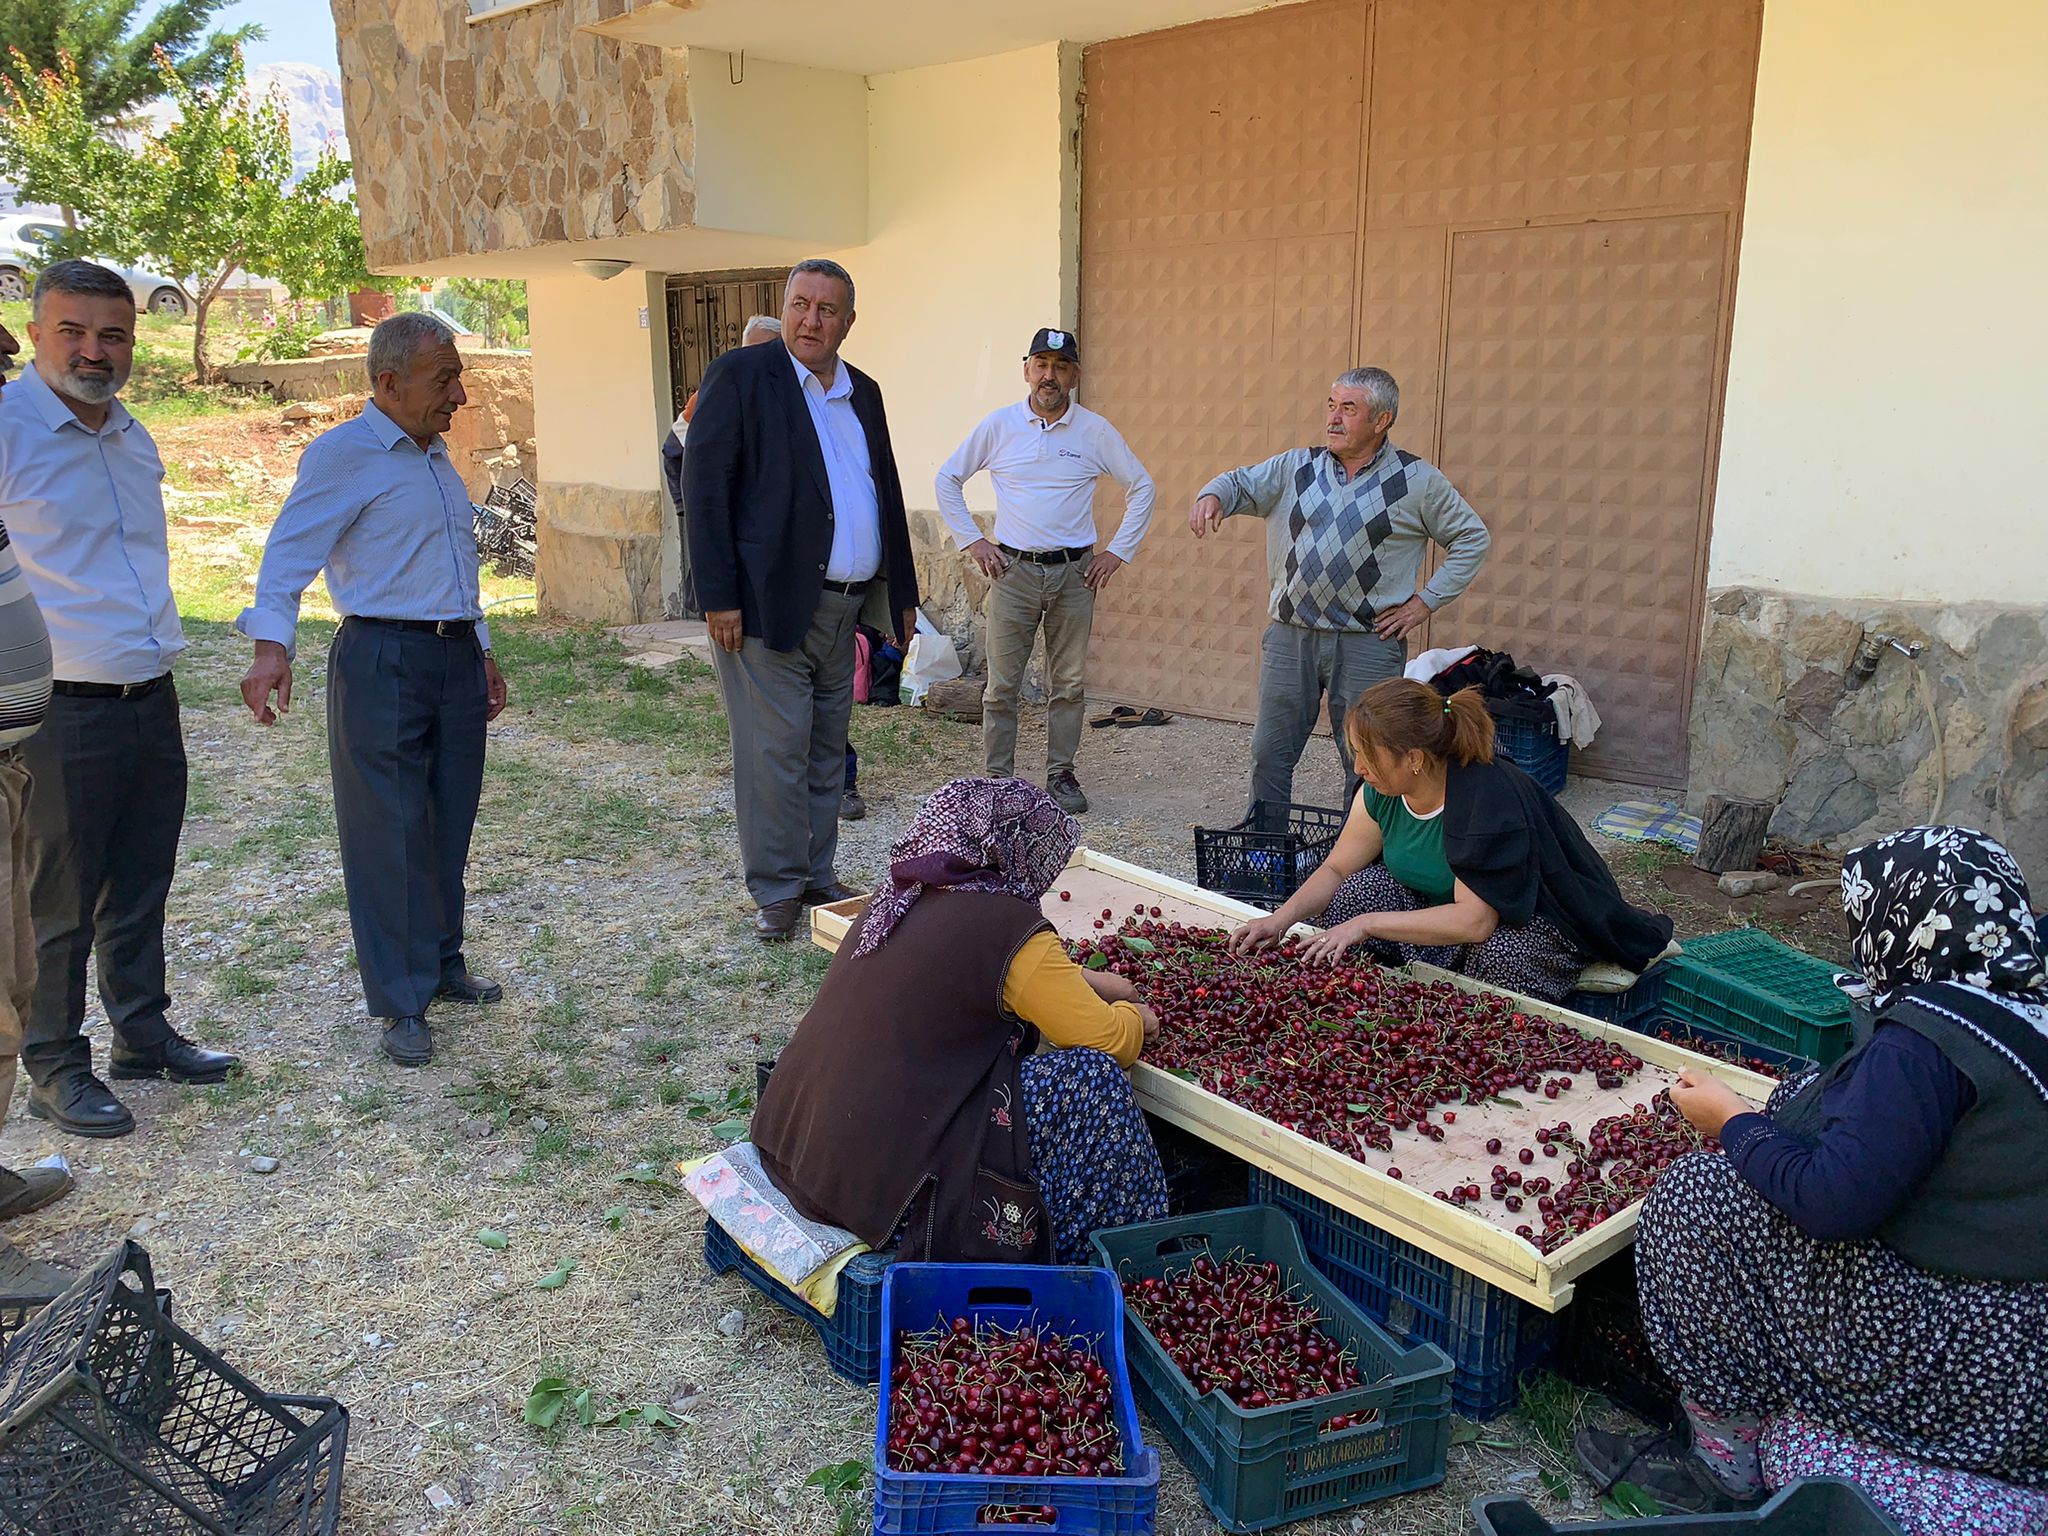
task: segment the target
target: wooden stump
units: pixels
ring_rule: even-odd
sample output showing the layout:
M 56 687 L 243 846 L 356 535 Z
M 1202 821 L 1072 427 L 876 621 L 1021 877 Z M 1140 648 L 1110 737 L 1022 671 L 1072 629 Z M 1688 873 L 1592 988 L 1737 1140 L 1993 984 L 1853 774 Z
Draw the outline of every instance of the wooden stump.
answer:
M 1755 870 L 1766 840 L 1768 823 L 1776 807 L 1775 803 L 1711 794 L 1703 812 L 1699 847 L 1692 862 L 1696 868 L 1717 875 L 1733 871 Z

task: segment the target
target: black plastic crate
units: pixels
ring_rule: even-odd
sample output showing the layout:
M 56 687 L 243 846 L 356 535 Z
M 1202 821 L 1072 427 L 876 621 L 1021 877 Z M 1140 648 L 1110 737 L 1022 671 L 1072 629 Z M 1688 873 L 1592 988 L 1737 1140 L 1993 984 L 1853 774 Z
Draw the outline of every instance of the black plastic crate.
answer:
M 1651 1354 L 1642 1326 L 1632 1247 L 1592 1268 L 1576 1283 L 1572 1304 L 1564 1314 L 1564 1338 L 1554 1363 L 1557 1373 L 1575 1384 L 1603 1394 L 1660 1428 L 1675 1424 L 1679 1416 L 1678 1389 Z
M 1426 1341 L 1446 1350 L 1454 1362 L 1453 1403 L 1460 1414 L 1477 1421 L 1494 1417 L 1515 1407 L 1520 1378 L 1547 1361 L 1557 1342 L 1559 1318 L 1256 1168 L 1249 1181 L 1249 1202 L 1276 1205 L 1296 1222 L 1311 1263 L 1373 1319 L 1407 1342 Z
M 1325 1396 L 1256 1409 L 1241 1408 L 1220 1390 L 1197 1394 L 1190 1380 L 1125 1302 L 1125 1341 L 1136 1399 L 1193 1474 L 1212 1513 L 1228 1531 L 1251 1532 L 1432 1486 L 1444 1478 L 1450 1428 L 1450 1357 L 1431 1344 L 1400 1345 L 1309 1264 L 1295 1225 L 1277 1208 L 1262 1205 L 1100 1231 L 1091 1240 L 1098 1257 L 1123 1282 L 1179 1274 L 1203 1257 L 1277 1262 L 1287 1288 L 1306 1293 L 1320 1314 L 1320 1330 L 1355 1355 L 1364 1384 Z M 1325 1427 L 1339 1415 L 1362 1420 L 1342 1429 Z
M 747 1283 L 811 1327 L 818 1336 L 832 1371 L 856 1385 L 874 1385 L 881 1376 L 881 1292 L 888 1268 L 895 1262 L 895 1251 L 858 1254 L 843 1267 L 838 1278 L 837 1298 L 832 1316 L 824 1316 L 754 1260 L 712 1219 L 706 1225 L 705 1256 L 707 1267 L 716 1275 L 738 1270 Z
M 1805 1478 L 1790 1483 L 1759 1508 L 1747 1512 L 1572 1523 L 1558 1527 L 1522 1499 L 1511 1496 L 1487 1496 L 1474 1501 L 1473 1512 L 1480 1536 L 1605 1536 L 1609 1533 L 1639 1531 L 1656 1536 L 1903 1536 L 1898 1525 L 1855 1484 L 1840 1478 Z
M 0 1355 L 0 1509 L 23 1536 L 90 1536 L 115 1530 L 161 1536 L 331 1536 L 337 1526 L 348 1415 L 337 1401 L 266 1393 L 165 1317 L 157 1302 L 146 1253 L 131 1241 L 18 1328 Z
M 1242 1205 L 1249 1168 L 1244 1161 L 1200 1137 L 1147 1112 L 1147 1125 L 1161 1158 L 1166 1181 L 1169 1213 L 1176 1216 Z
M 1228 829 L 1195 828 L 1197 885 L 1272 910 L 1284 903 L 1319 866 L 1333 849 L 1345 818 L 1344 811 L 1302 805 L 1257 801 L 1248 817 Z
M 1651 1032 L 1649 1026 L 1658 1020 L 1661 1011 L 1664 985 L 1660 967 L 1653 967 L 1641 975 L 1633 987 L 1619 993 L 1610 993 L 1575 990 L 1568 994 L 1562 1006 L 1585 1016 L 1639 1032 Z

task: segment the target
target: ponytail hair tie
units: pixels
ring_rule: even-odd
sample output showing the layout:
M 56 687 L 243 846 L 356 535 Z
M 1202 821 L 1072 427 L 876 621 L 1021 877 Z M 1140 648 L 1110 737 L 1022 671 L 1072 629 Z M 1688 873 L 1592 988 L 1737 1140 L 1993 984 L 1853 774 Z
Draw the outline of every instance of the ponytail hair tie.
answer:
M 1452 713 L 1450 701 L 1446 699 L 1443 705 L 1443 715 L 1448 716 Z

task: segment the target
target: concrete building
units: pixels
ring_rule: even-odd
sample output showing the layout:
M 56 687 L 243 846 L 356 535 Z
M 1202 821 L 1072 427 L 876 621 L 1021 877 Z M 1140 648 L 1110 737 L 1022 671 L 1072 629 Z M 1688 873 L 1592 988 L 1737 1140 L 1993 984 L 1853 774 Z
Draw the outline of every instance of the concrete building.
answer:
M 1316 437 L 1328 378 L 1354 361 L 1389 366 L 1405 388 L 1397 441 L 1442 465 L 1496 531 L 1492 563 L 1429 640 L 1478 640 L 1586 681 L 1607 723 L 1585 769 L 1652 784 L 1782 797 L 1779 831 L 1834 841 L 1932 813 L 2002 832 L 2038 869 L 2048 865 L 2048 516 L 2048 437 L 2032 419 L 2047 347 L 2048 98 L 2035 88 L 2048 11 L 2029 0 L 1936 9 L 1882 0 L 1298 0 L 584 0 L 333 0 L 367 242 L 381 269 L 516 276 L 530 283 L 545 602 L 610 622 L 657 618 L 677 605 L 680 547 L 659 487 L 657 442 L 687 389 L 795 258 L 831 254 L 857 276 L 859 321 L 846 352 L 886 390 L 933 616 L 965 616 L 980 590 L 941 538 L 930 475 L 978 415 L 1017 394 L 1019 343 L 1043 323 L 1077 328 L 1089 365 L 1082 397 L 1118 423 L 1161 483 L 1162 514 L 1139 562 L 1101 604 L 1091 676 L 1109 693 L 1202 714 L 1247 717 L 1265 596 L 1257 529 L 1196 546 L 1180 517 L 1207 474 Z M 1920 651 L 1887 650 L 1859 686 L 1852 657 L 1877 633 Z M 629 263 L 606 282 L 578 266 Z

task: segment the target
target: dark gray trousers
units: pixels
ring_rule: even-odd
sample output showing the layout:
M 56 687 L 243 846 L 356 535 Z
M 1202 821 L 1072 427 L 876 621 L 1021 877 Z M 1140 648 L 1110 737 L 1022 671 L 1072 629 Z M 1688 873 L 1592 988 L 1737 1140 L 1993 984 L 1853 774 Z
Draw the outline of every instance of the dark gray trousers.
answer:
M 485 757 L 487 688 L 481 652 L 474 637 L 446 637 L 360 620 L 345 620 L 329 653 L 328 704 L 330 760 L 343 871 L 358 964 L 369 1012 L 380 1019 L 423 1015 L 443 976 L 462 971 L 464 873 L 480 795 Z
M 83 1032 L 88 958 L 96 956 L 98 988 L 115 1040 L 126 1050 L 141 1052 L 160 1046 L 170 1033 L 163 934 L 166 898 L 172 881 L 186 802 L 187 769 L 175 685 L 168 679 L 145 695 L 97 698 L 54 695 L 42 727 L 21 746 L 33 782 L 26 815 L 26 858 L 39 973 L 24 1027 L 23 1062 L 36 1084 L 91 1067 L 91 1047 Z
M 1373 634 L 1314 629 L 1273 621 L 1263 635 L 1250 795 L 1252 801 L 1291 802 L 1293 774 L 1304 748 L 1323 718 L 1325 699 L 1333 736 L 1346 779 L 1345 804 L 1348 808 L 1359 784 L 1342 723 L 1352 701 L 1377 682 L 1402 675 L 1407 653 L 1406 642 L 1384 640 Z
M 840 802 L 848 781 L 847 737 L 855 669 L 854 636 L 863 598 L 825 591 L 799 650 L 780 653 L 749 636 L 738 653 L 712 645 L 712 656 L 731 729 L 734 806 L 748 890 L 757 907 L 799 896 L 805 889 L 829 886 L 834 881 Z

